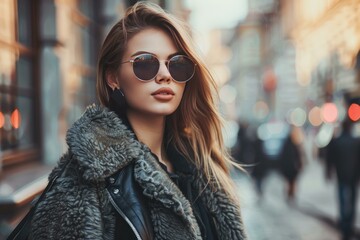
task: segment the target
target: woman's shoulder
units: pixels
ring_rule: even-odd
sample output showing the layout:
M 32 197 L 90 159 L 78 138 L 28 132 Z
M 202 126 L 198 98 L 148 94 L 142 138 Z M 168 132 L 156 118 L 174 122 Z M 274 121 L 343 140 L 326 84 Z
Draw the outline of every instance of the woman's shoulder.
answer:
M 74 123 L 70 128 L 67 133 L 67 141 L 70 142 L 74 141 L 74 138 L 89 133 L 93 132 L 97 130 L 99 131 L 103 131 L 103 133 L 115 134 L 120 132 L 120 134 L 126 134 L 127 130 L 128 130 L 116 113 L 112 111 L 105 107 L 93 104 L 88 106 L 84 112 Z M 113 131 L 116 130 L 116 133 Z
M 137 141 L 134 134 L 122 121 L 115 113 L 106 108 L 95 105 L 90 105 L 85 111 L 81 117 L 74 123 L 72 127 L 68 130 L 66 140 L 69 147 L 69 152 L 62 157 L 68 159 L 72 159 L 72 165 L 76 166 L 81 173 L 81 176 L 84 180 L 94 182 L 101 181 L 110 176 L 120 169 L 127 165 L 144 153 L 142 144 Z

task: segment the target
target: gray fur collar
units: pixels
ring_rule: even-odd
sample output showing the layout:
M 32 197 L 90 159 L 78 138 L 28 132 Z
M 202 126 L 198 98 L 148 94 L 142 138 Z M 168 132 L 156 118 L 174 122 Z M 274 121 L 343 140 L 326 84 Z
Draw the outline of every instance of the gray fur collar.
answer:
M 125 126 L 115 113 L 95 105 L 90 105 L 83 114 L 68 131 L 66 140 L 70 150 L 75 156 L 82 171 L 84 180 L 92 182 L 99 182 L 103 181 L 117 171 L 136 159 L 143 158 L 146 151 L 150 151 L 147 147 L 136 140 L 134 133 Z

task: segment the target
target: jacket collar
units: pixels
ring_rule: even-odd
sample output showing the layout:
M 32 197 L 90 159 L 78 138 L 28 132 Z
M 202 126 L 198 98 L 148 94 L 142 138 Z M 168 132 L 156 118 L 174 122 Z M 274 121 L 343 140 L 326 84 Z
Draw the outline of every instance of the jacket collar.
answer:
M 148 148 L 135 139 L 134 133 L 127 128 L 114 112 L 109 111 L 107 108 L 103 108 L 95 105 L 90 105 L 83 114 L 68 131 L 66 139 L 70 152 L 74 155 L 78 162 L 84 180 L 92 182 L 102 181 L 133 161 L 140 158 L 144 155 L 144 151 Z

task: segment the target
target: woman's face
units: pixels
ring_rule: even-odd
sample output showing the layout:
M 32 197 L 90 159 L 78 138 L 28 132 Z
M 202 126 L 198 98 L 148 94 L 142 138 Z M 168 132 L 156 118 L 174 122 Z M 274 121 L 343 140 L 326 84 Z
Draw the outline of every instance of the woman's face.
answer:
M 166 65 L 166 61 L 179 52 L 179 50 L 170 36 L 162 30 L 155 28 L 147 28 L 134 35 L 128 42 L 122 61 L 127 63 L 121 64 L 118 78 L 119 80 L 119 86 L 124 94 L 127 104 L 127 112 L 131 111 L 132 113 L 144 115 L 166 116 L 174 112 L 179 105 L 185 88 L 186 83 L 179 83 L 173 80 Z M 160 62 L 159 70 L 156 76 L 152 79 L 146 82 L 138 80 L 133 71 L 133 67 L 131 62 L 126 62 L 143 53 L 149 53 L 157 57 Z

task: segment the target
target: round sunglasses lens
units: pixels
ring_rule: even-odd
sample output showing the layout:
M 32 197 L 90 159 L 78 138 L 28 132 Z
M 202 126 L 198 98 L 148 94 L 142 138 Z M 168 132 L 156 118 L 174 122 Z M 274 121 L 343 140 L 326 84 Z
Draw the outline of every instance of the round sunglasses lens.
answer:
M 180 55 L 171 58 L 169 62 L 169 71 L 173 79 L 180 82 L 184 82 L 190 80 L 194 74 L 195 70 L 195 65 L 191 59 L 186 56 Z
M 150 80 L 154 78 L 158 72 L 159 68 L 159 62 L 156 57 L 155 57 L 150 54 L 144 54 L 137 56 L 134 60 L 133 65 L 133 69 L 134 73 L 140 80 L 144 80 L 145 81 Z

